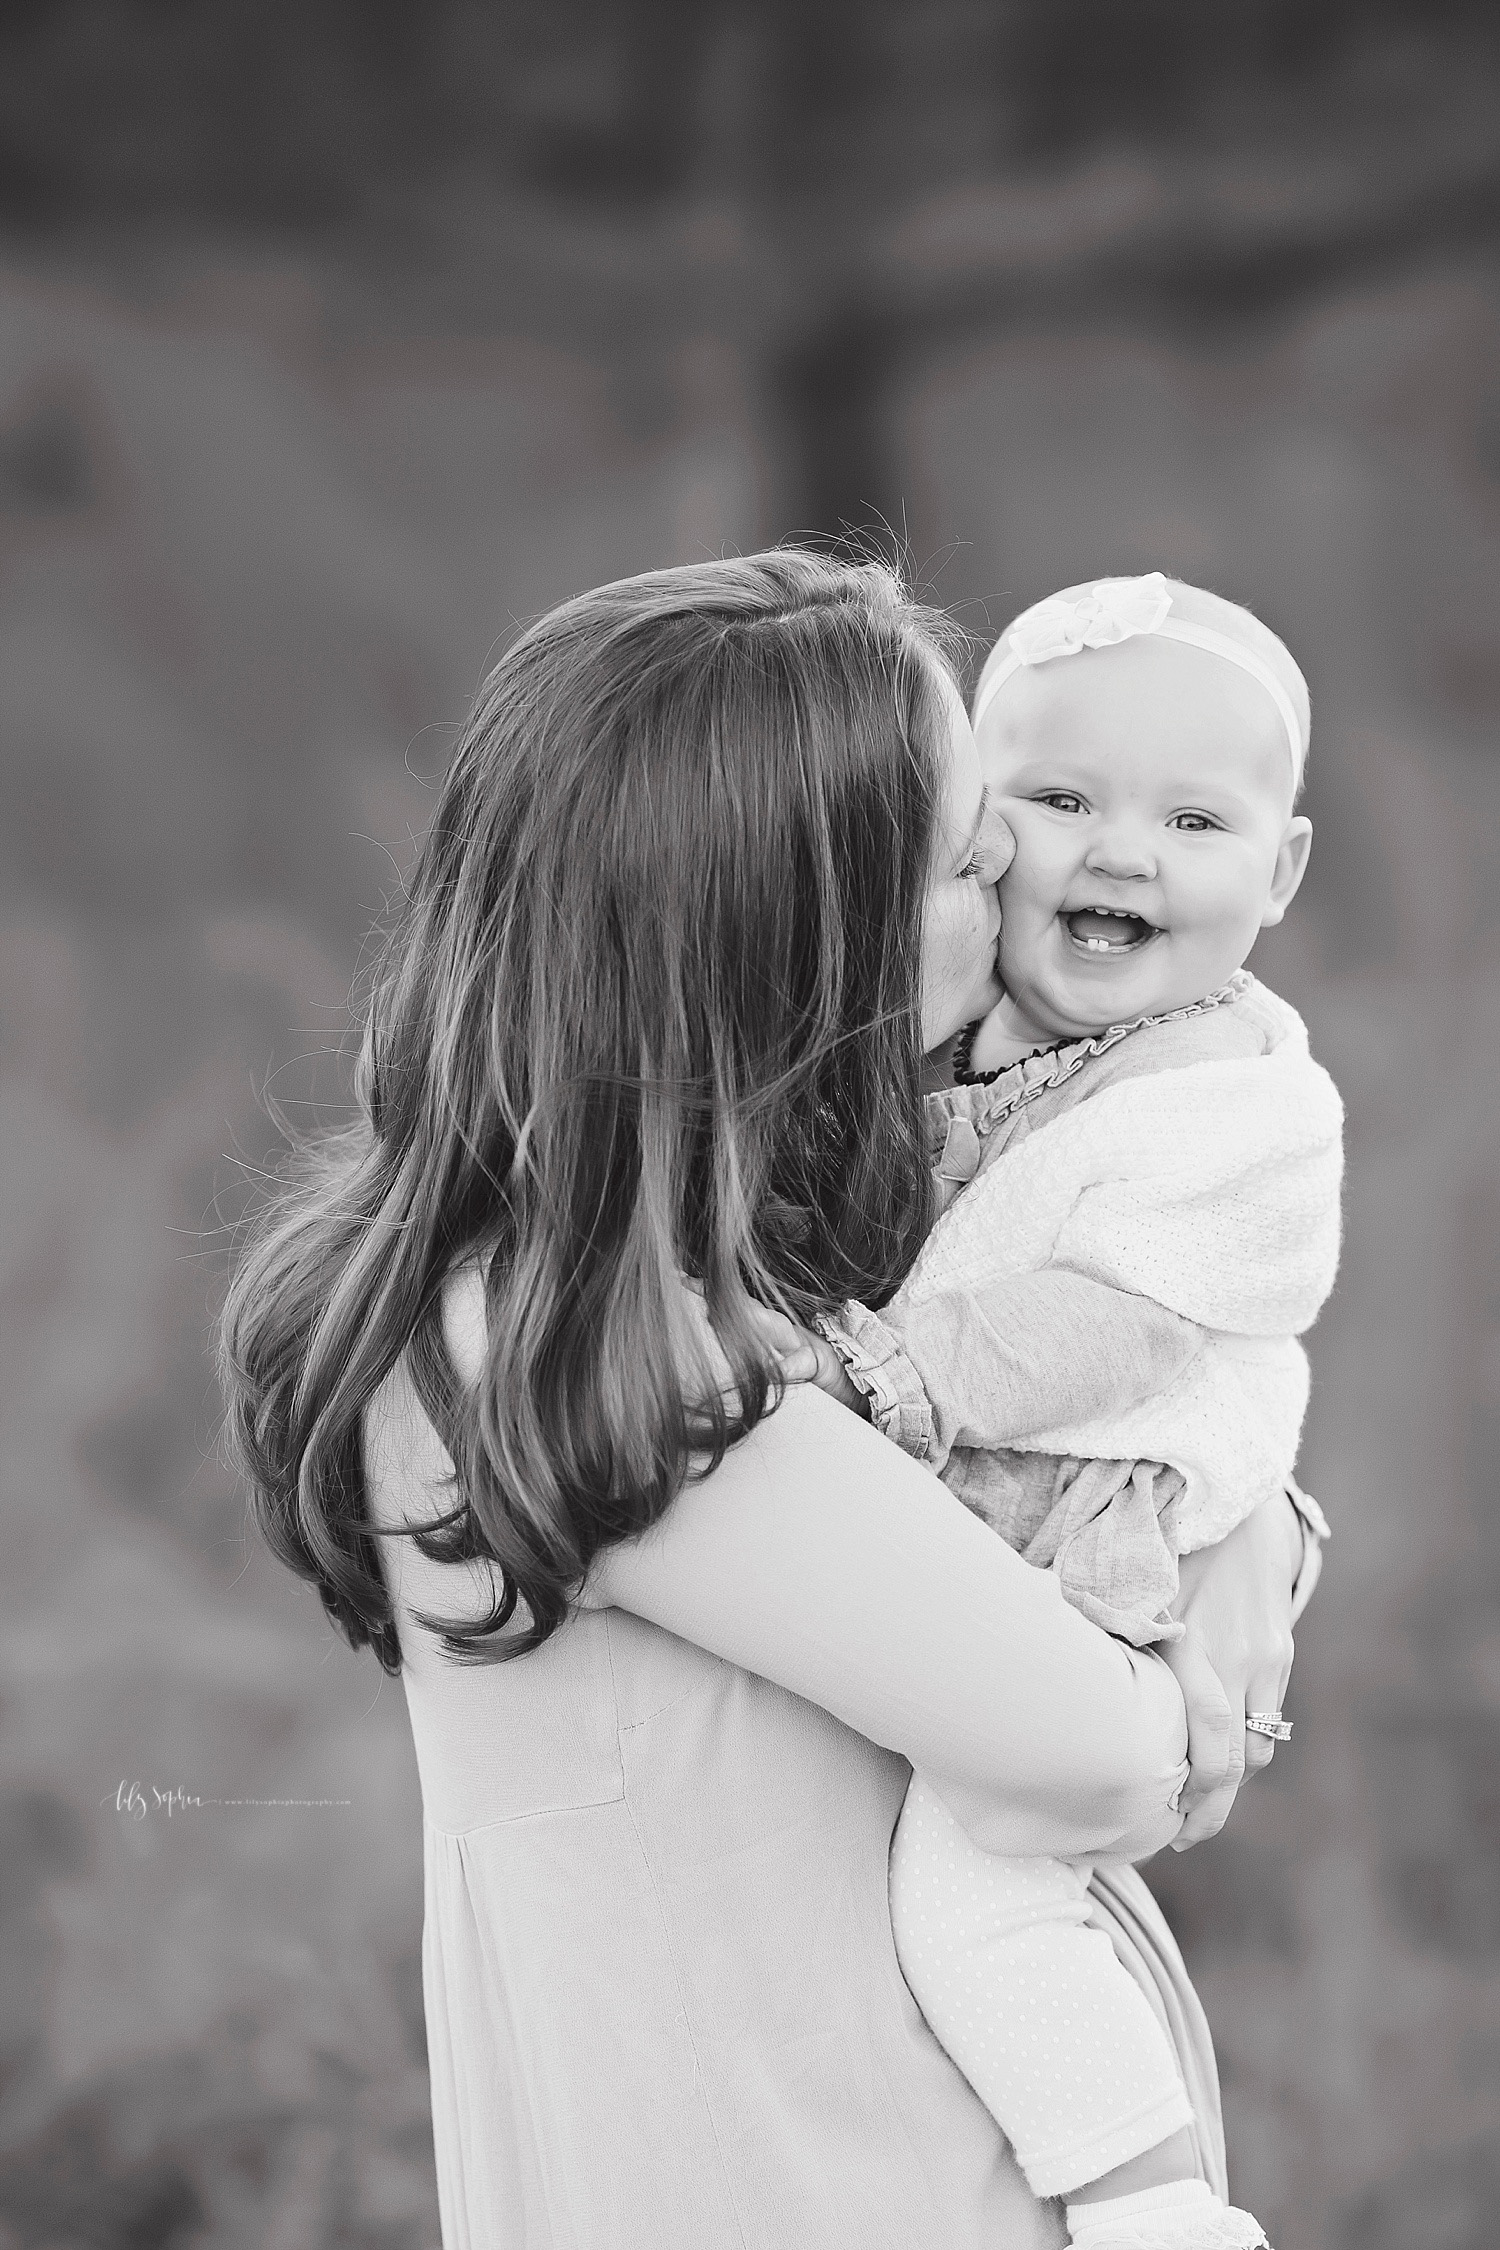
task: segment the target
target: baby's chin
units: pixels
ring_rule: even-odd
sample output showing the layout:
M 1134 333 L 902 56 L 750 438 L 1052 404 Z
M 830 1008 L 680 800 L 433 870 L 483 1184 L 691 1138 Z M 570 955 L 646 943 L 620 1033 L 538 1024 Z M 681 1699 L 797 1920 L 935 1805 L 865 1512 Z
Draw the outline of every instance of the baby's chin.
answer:
M 1202 978 L 1187 980 L 1151 977 L 1139 974 L 1122 976 L 1116 981 L 1101 979 L 1099 988 L 1070 995 L 1071 1028 L 1054 1030 L 1053 1039 L 1093 1036 L 1121 1024 L 1132 1023 L 1147 1017 L 1165 1017 L 1201 1001 L 1228 982 L 1227 975 L 1206 983 Z M 1064 1011 L 1057 1010 L 1059 1025 Z
M 1096 1035 L 1114 1026 L 1148 1016 L 1164 1016 L 1202 1000 L 1228 982 L 1232 968 L 1219 975 L 1174 960 L 1165 934 L 1150 944 L 1118 958 L 1098 956 L 1062 961 L 1045 977 L 1031 978 L 1018 974 L 1011 988 L 1030 1022 L 1050 1041 L 1063 1041 Z

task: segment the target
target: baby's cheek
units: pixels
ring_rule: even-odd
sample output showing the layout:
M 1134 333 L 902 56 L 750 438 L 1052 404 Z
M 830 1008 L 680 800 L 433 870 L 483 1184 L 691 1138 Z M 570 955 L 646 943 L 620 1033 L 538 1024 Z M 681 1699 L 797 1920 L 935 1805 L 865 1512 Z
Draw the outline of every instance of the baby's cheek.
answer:
M 1023 843 L 997 886 L 1003 920 L 1021 921 L 1036 913 L 1036 873 L 1034 860 L 1026 851 Z
M 1001 928 L 997 951 L 997 959 L 1002 981 L 1012 986 L 1022 971 L 1031 948 L 1027 943 L 1028 920 L 1014 896 L 1007 902 L 1004 884 L 1001 884 Z

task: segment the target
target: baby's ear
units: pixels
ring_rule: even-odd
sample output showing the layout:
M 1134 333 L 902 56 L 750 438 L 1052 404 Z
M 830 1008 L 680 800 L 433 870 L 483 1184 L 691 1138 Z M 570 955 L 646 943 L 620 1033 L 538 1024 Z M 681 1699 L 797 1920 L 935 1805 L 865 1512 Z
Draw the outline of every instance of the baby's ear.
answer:
M 1288 823 L 1279 847 L 1274 871 L 1261 924 L 1263 928 L 1273 927 L 1281 922 L 1305 875 L 1312 843 L 1312 825 L 1308 818 L 1298 815 Z

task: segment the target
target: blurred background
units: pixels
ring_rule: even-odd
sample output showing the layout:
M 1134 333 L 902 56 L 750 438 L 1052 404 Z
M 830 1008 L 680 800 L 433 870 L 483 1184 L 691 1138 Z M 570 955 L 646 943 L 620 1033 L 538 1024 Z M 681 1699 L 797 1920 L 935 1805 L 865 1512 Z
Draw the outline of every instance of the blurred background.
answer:
M 1248 601 L 1289 638 L 1313 682 L 1312 876 L 1255 964 L 1300 1007 L 1350 1106 L 1348 1249 L 1340 1291 L 1313 1339 L 1315 1391 L 1303 1474 L 1337 1527 L 1288 1702 L 1299 1731 L 1216 1843 L 1153 1870 L 1216 2027 L 1237 2189 L 1284 2250 L 1487 2250 L 1500 2236 L 1500 583 L 1500 15 L 1465 0 L 612 0 L 425 0 L 13 0 L 0 11 L 0 1381 L 5 1567 L 0 1583 L 0 2250 L 436 2250 L 419 1973 L 420 1809 L 400 1687 L 332 1640 L 313 1597 L 262 1556 L 219 1464 L 207 1335 L 225 1264 L 216 1224 L 275 1141 L 261 1098 L 332 1115 L 346 1002 L 363 937 L 420 834 L 470 693 L 520 621 L 590 582 L 811 531 L 886 525 L 981 641 L 1024 602 L 1078 577 L 1163 567 Z

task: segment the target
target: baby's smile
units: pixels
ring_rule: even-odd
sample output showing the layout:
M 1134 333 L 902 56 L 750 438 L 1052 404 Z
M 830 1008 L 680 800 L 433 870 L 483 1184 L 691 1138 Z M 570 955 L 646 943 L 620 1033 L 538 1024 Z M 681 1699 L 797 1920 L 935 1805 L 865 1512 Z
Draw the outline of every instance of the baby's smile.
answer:
M 1108 906 L 1087 906 L 1061 909 L 1059 917 L 1074 947 L 1093 957 L 1119 956 L 1138 952 L 1163 934 L 1161 926 L 1132 911 Z

